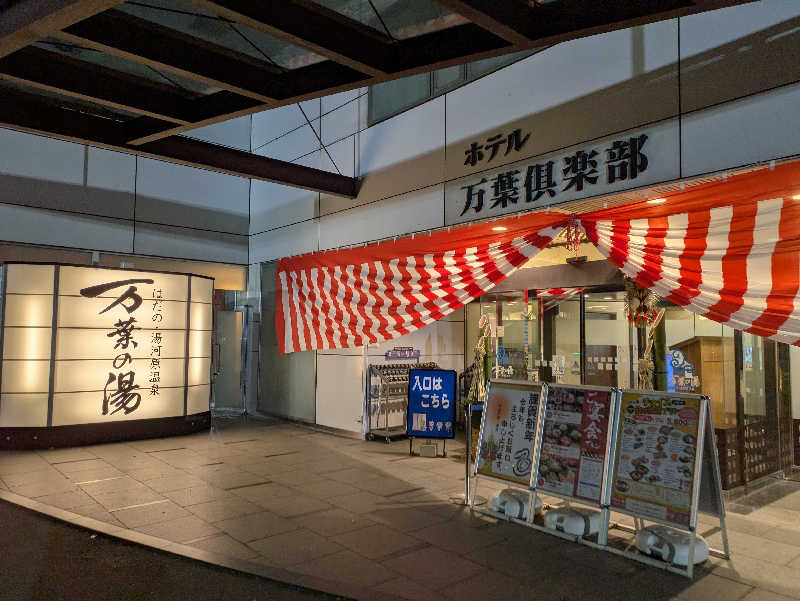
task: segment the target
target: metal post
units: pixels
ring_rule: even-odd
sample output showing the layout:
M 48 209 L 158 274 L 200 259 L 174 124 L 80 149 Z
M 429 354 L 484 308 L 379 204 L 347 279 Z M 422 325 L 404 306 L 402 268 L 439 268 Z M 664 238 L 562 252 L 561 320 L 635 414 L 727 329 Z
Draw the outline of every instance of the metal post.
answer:
M 466 453 L 465 460 L 465 504 L 469 504 L 470 500 L 470 471 L 471 451 L 472 415 L 471 404 L 467 403 L 467 413 L 466 418 L 467 430 L 465 436 Z
M 465 490 L 464 494 L 453 495 L 450 499 L 451 502 L 456 504 L 469 506 L 486 504 L 486 499 L 475 494 L 472 489 L 472 481 L 470 473 L 471 469 L 470 461 L 471 453 L 471 438 L 472 426 L 471 428 L 473 404 L 467 403 L 466 408 L 466 418 L 465 420 L 467 428 L 465 436 Z

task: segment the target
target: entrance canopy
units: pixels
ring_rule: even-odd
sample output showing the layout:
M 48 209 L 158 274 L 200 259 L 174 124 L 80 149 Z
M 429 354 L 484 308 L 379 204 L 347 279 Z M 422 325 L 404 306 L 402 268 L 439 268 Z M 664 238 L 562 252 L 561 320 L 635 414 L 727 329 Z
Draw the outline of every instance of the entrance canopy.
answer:
M 791 344 L 800 344 L 800 228 L 800 162 L 752 171 L 657 199 L 645 200 L 576 216 L 590 241 L 623 273 L 677 305 L 730 327 Z M 565 213 L 539 212 L 344 250 L 309 254 L 280 260 L 277 272 L 278 302 L 276 325 L 282 352 L 359 346 L 392 339 L 430 324 L 488 291 L 548 245 L 569 221 Z

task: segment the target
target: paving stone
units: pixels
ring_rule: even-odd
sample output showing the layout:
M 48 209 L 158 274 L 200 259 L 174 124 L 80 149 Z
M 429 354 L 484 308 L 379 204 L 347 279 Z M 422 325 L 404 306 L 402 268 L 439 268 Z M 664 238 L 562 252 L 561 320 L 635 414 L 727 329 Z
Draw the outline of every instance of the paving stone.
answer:
M 161 500 L 165 499 L 161 495 L 143 486 L 137 489 L 106 492 L 91 495 L 97 502 L 104 506 L 107 510 L 112 511 Z
M 416 550 L 406 554 L 390 558 L 381 563 L 387 567 L 413 580 L 436 590 L 459 581 L 469 578 L 483 571 L 483 567 L 456 554 L 436 547 L 430 547 L 420 550 Z
M 346 550 L 334 554 L 325 556 L 304 564 L 299 564 L 293 567 L 293 571 L 298 571 L 329 580 L 351 583 L 363 586 L 372 587 L 397 577 L 397 573 L 381 564 L 360 556 L 351 551 Z
M 714 600 L 737 601 L 741 599 L 753 590 L 753 587 L 725 578 L 713 574 L 709 574 L 702 577 L 679 593 L 680 597 L 686 601 L 707 601 Z
M 136 528 L 138 532 L 180 543 L 185 543 L 197 539 L 220 533 L 219 529 L 201 520 L 195 516 L 189 516 L 181 518 L 140 527 Z
M 260 513 L 246 515 L 217 522 L 214 525 L 240 542 L 248 542 L 296 529 L 297 525 L 293 522 L 270 512 L 265 511 Z
M 71 491 L 42 496 L 35 498 L 39 502 L 66 510 L 70 510 L 76 507 L 88 505 L 94 503 L 94 499 L 81 490 L 71 490 Z
M 306 528 L 324 536 L 333 536 L 361 529 L 375 524 L 375 522 L 367 517 L 346 511 L 340 508 L 336 508 L 328 510 L 304 515 L 292 519 L 292 521 L 300 527 Z
M 285 518 L 289 518 L 326 510 L 331 509 L 331 504 L 311 497 L 299 497 L 294 495 L 256 501 L 261 507 Z
M 163 494 L 179 505 L 184 506 L 193 505 L 226 498 L 234 498 L 233 494 L 227 491 L 205 484 L 203 485 L 180 490 L 168 491 Z
M 259 556 L 256 551 L 225 534 L 222 534 L 192 542 L 191 546 L 196 548 L 234 558 L 245 560 L 249 560 Z
M 269 502 L 277 498 L 296 496 L 296 492 L 290 488 L 276 483 L 268 483 L 252 486 L 248 486 L 229 490 L 235 495 L 239 497 L 255 503 Z
M 111 512 L 114 516 L 128 528 L 136 528 L 147 525 L 172 520 L 190 515 L 189 512 L 170 501 L 165 500 Z
M 192 505 L 188 506 L 187 509 L 205 521 L 212 523 L 244 515 L 262 512 L 263 508 L 258 505 L 236 497 L 213 500 L 209 502 Z
M 383 524 L 377 524 L 370 527 L 335 536 L 330 539 L 368 558 L 375 560 L 395 554 L 408 549 L 427 545 L 418 539 L 387 527 Z
M 145 481 L 144 484 L 157 492 L 164 492 L 188 488 L 197 486 L 201 486 L 206 483 L 201 479 L 191 475 L 183 473 L 184 474 L 164 476 L 158 478 Z
M 310 563 L 320 558 L 343 550 L 342 546 L 316 533 L 304 529 L 300 529 L 249 542 L 249 546 L 258 552 L 261 557 L 272 565 L 287 568 L 302 563 Z
M 332 497 L 358 493 L 360 489 L 355 486 L 333 480 L 319 479 L 310 483 L 299 484 L 292 487 L 302 495 L 308 495 L 320 499 L 328 499 Z

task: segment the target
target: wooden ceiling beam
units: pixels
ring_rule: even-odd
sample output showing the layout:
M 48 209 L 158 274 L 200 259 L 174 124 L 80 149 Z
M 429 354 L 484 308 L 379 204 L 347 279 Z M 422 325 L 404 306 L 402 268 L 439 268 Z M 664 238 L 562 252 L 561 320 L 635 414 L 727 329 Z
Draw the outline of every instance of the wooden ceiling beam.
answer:
M 303 48 L 368 75 L 377 76 L 387 73 L 392 61 L 392 39 L 358 22 L 319 4 L 302 0 L 255 2 L 251 0 L 190 0 L 196 5 L 231 21 L 242 24 L 293 45 Z
M 68 57 L 58 53 L 31 46 L 0 59 L 0 78 L 11 80 L 21 84 L 91 102 L 105 106 L 155 118 L 177 124 L 188 125 L 195 119 L 189 110 L 192 96 L 181 94 L 171 87 L 94 64 Z
M 68 27 L 56 36 L 77 45 L 88 47 L 160 70 L 165 70 L 212 87 L 220 88 L 270 104 L 276 96 L 286 95 L 280 84 L 281 69 L 247 55 L 207 42 L 117 10 L 112 10 Z
M 0 57 L 6 56 L 16 51 L 75 23 L 104 11 L 122 2 L 124 0 L 19 0 L 4 11 L 0 17 Z

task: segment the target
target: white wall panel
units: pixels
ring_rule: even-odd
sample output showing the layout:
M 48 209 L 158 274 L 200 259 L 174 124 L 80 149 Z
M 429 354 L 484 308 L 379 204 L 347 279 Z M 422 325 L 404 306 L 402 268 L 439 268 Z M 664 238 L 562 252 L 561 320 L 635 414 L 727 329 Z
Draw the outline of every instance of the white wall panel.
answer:
M 350 177 L 355 177 L 355 136 L 350 136 L 326 147 L 329 153 L 321 152 L 321 168 L 326 171 L 337 173 Z M 322 196 L 327 197 L 332 196 L 324 193 Z M 327 155 L 330 154 L 330 159 Z
M 251 190 L 250 217 L 250 233 L 253 234 L 314 218 L 316 212 L 318 193 L 307 190 L 257 180 L 253 180 Z
M 358 129 L 358 103 L 354 101 L 343 105 L 330 112 L 323 115 L 321 121 L 321 132 L 322 142 L 326 145 L 354 134 Z
M 364 88 L 359 88 L 361 89 L 350 90 L 322 97 L 321 100 L 321 105 L 322 113 L 324 114 L 353 101 L 361 94 L 366 92 Z
M 206 229 L 231 233 L 248 234 L 249 195 L 250 185 L 248 179 L 141 157 L 138 169 L 136 219 L 154 223 Z
M 252 115 L 252 148 L 254 152 L 259 147 L 306 123 L 305 118 L 296 103 L 271 109 Z M 320 103 L 319 99 L 300 102 L 308 118 L 313 121 L 320 116 Z
M 194 229 L 160 225 L 140 224 L 136 226 L 135 253 L 140 254 L 201 260 L 238 264 L 248 264 L 248 236 L 244 235 L 210 232 Z
M 0 204 L 0 240 L 4 241 L 69 247 L 96 250 L 128 253 L 132 252 L 133 222 L 26 207 Z
M 315 133 L 309 125 L 306 123 L 301 126 L 287 133 L 257 149 L 254 146 L 254 152 L 260 155 L 284 161 L 292 161 L 319 148 L 319 142 Z M 315 120 L 314 124 L 318 129 L 318 124 Z
M 316 221 L 307 221 L 259 234 L 254 235 L 250 237 L 250 259 L 253 263 L 258 262 L 274 260 L 282 257 L 314 251 L 318 249 L 318 225 Z
M 0 173 L 38 179 L 47 181 L 71 184 L 81 186 L 84 182 L 84 147 L 79 144 L 7 129 L 0 128 L 0 148 L 4 150 L 0 156 Z
M 422 355 L 464 355 L 464 329 L 463 322 L 455 322 L 440 320 L 439 321 L 400 337 L 374 345 L 368 346 L 368 354 L 372 356 L 377 355 L 382 356 L 387 351 L 395 347 L 412 347 L 419 350 Z
M 360 421 L 363 412 L 364 390 L 363 357 L 358 356 L 317 355 L 316 424 L 354 432 L 361 432 L 362 427 Z
M 192 138 L 242 150 L 249 151 L 251 138 L 251 127 L 250 125 L 251 117 L 248 115 L 189 131 L 185 136 Z
M 410 232 L 440 227 L 444 224 L 443 210 L 444 194 L 442 185 L 436 185 L 428 188 L 322 217 L 320 221 L 320 248 L 324 249 L 397 235 L 401 235 Z
M 315 150 L 301 157 L 299 157 L 293 161 L 294 163 L 308 167 L 318 169 L 322 169 L 322 161 L 321 163 L 322 151 L 320 150 Z
M 704 173 L 711 172 L 800 153 L 800 121 L 797 117 L 797 108 L 800 104 L 800 83 L 725 104 L 685 116 L 682 127 L 682 157 L 684 177 Z
M 487 167 L 483 162 L 468 170 L 464 165 L 464 151 L 472 141 L 483 143 L 488 136 L 499 133 L 509 133 L 517 127 L 533 134 L 520 153 L 510 160 L 531 156 L 675 115 L 678 111 L 677 63 L 678 51 L 677 20 L 671 20 L 562 43 L 447 94 L 447 177 L 456 177 Z
M 798 51 L 800 47 L 800 3 L 795 0 L 763 0 L 726 9 L 704 12 L 681 19 L 681 76 L 682 110 L 688 112 L 800 80 L 800 63 Z
M 135 163 L 135 156 L 94 148 L 90 148 L 77 144 L 0 128 L 0 201 L 16 204 L 122 218 L 132 218 Z
M 380 123 L 360 133 L 358 152 L 359 175 L 364 178 L 357 200 L 331 198 L 321 205 L 321 215 L 441 182 L 444 176 L 444 135 L 445 105 L 444 98 L 440 97 Z

